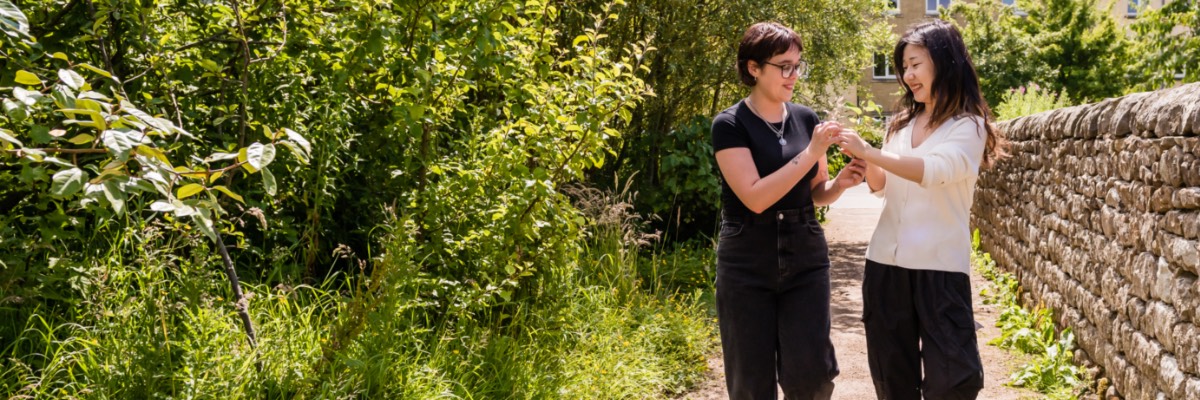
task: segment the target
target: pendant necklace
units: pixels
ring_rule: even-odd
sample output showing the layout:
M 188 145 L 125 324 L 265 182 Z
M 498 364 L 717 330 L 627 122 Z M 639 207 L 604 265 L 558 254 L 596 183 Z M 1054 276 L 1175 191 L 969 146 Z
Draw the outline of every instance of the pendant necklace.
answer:
M 787 119 L 788 119 L 788 113 L 786 105 L 784 105 L 782 123 L 781 121 L 780 126 L 777 130 L 774 125 L 763 118 L 756 110 L 756 108 L 752 103 L 749 97 L 747 97 L 746 102 L 753 114 L 765 123 L 768 127 L 776 136 L 780 145 L 787 145 L 787 140 L 783 137 L 785 132 Z

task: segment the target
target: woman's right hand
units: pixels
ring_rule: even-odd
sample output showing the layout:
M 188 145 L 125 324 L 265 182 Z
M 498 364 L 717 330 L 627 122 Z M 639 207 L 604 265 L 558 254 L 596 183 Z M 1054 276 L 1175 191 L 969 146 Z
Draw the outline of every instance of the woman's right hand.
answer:
M 816 126 L 808 147 L 811 153 L 818 155 L 824 155 L 831 145 L 839 142 L 843 127 L 839 122 L 833 121 L 827 121 L 821 123 Z
M 838 144 L 841 148 L 843 153 L 855 158 L 863 158 L 867 152 L 868 149 L 873 147 L 855 131 L 844 130 L 839 136 Z

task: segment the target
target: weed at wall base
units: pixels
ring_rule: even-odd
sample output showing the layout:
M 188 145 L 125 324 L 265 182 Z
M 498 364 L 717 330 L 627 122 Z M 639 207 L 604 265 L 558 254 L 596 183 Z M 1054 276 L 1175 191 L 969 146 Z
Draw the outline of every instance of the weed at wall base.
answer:
M 1008 385 L 1029 388 L 1045 395 L 1050 399 L 1074 399 L 1094 388 L 1092 380 L 1085 369 L 1074 362 L 1075 337 L 1070 328 L 1058 330 L 1053 321 L 1053 311 L 1038 303 L 1031 311 L 1020 305 L 1021 286 L 1012 274 L 998 270 L 990 255 L 981 251 L 979 231 L 974 230 L 972 260 L 974 267 L 990 284 L 981 291 L 985 304 L 995 305 L 1001 310 L 996 324 L 1002 333 L 987 344 L 1032 356 L 1029 362 L 1021 366 L 1010 376 Z

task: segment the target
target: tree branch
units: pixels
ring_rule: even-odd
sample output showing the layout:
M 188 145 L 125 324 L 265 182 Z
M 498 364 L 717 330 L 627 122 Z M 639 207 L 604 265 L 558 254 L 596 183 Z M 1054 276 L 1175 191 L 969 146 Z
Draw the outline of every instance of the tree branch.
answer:
M 216 237 L 216 245 L 218 248 L 225 266 L 225 272 L 230 283 L 231 290 L 234 296 L 236 310 L 242 321 L 248 341 L 252 348 L 257 348 L 257 338 L 253 323 L 248 312 L 248 301 L 244 295 L 233 263 L 226 246 L 220 233 L 220 229 L 217 225 L 221 218 L 214 212 L 213 219 L 213 231 Z M 261 371 L 261 363 L 257 365 Z
M 240 10 L 239 0 L 231 0 L 235 15 L 244 57 L 242 65 L 241 77 L 241 98 L 239 104 L 240 127 L 239 138 L 239 146 L 245 146 L 246 133 L 246 128 L 248 123 L 246 102 L 248 101 L 248 70 L 251 60 L 251 55 L 249 51 L 249 47 Z

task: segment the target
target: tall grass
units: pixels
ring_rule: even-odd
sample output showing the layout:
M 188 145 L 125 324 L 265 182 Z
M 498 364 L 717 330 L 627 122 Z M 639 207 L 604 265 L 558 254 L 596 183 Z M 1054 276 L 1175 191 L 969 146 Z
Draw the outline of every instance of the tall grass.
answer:
M 359 272 L 328 277 L 320 286 L 246 284 L 252 317 L 261 334 L 257 349 L 246 343 L 213 255 L 202 240 L 179 240 L 132 227 L 118 236 L 105 256 L 80 257 L 79 263 L 97 271 L 79 293 L 83 300 L 66 309 L 52 309 L 34 301 L 4 306 L 3 315 L 22 317 L 8 322 L 0 341 L 0 392 L 14 398 L 395 398 L 399 399 L 586 398 L 656 398 L 686 390 L 700 378 L 715 341 L 710 309 L 712 244 L 702 243 L 667 249 L 641 231 L 640 219 L 622 204 L 629 194 L 609 195 L 596 191 L 595 206 L 615 207 L 614 220 L 599 220 L 584 203 L 588 234 L 572 264 L 538 266 L 538 278 L 506 299 L 474 282 L 448 282 L 411 256 L 418 245 L 402 221 L 391 224 L 387 246 Z

